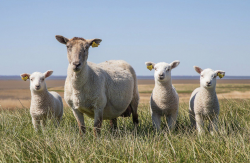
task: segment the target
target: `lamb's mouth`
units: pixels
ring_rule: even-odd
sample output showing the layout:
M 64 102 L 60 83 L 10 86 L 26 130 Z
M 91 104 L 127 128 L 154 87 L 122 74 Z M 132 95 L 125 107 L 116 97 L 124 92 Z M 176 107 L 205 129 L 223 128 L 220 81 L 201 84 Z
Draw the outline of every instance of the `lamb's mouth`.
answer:
M 163 77 L 159 77 L 159 80 L 163 80 L 165 78 Z

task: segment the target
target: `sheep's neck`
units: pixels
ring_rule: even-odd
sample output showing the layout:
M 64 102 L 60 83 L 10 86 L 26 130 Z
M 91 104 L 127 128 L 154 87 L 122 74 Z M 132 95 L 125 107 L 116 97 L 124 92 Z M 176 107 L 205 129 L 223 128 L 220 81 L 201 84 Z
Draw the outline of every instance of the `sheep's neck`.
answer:
M 86 62 L 85 68 L 84 66 L 81 71 L 77 73 L 73 72 L 72 72 L 71 76 L 72 76 L 71 80 L 72 78 L 72 84 L 74 89 L 75 87 L 76 91 L 78 87 L 79 88 L 86 84 L 88 79 L 88 73 L 89 75 L 88 71 L 89 67 Z
M 31 90 L 31 105 L 32 103 L 39 107 L 42 107 L 48 103 L 48 100 L 50 100 L 49 92 L 48 91 L 46 87 L 46 85 L 44 89 L 45 90 L 39 91 L 37 91 Z
M 172 91 L 172 82 L 171 81 L 165 82 L 154 81 L 156 82 L 155 85 L 155 86 L 154 90 L 158 92 L 161 91 L 173 92 Z

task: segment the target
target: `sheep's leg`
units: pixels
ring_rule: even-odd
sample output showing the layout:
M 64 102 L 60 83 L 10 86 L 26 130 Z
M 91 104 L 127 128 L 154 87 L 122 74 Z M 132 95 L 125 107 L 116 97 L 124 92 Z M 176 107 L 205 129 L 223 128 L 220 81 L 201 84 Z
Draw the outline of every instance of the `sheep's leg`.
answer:
M 152 112 L 152 116 L 151 114 L 152 117 L 153 127 L 157 129 L 157 131 L 160 131 L 161 120 L 161 116 L 159 114 Z
M 83 113 L 80 112 L 76 109 L 72 109 L 73 111 L 73 113 L 78 123 L 79 129 L 80 136 L 81 135 L 86 132 L 85 131 L 85 129 L 86 131 L 85 126 Z
M 218 132 L 218 115 L 214 115 L 216 116 L 210 121 L 209 127 L 211 135 L 214 135 L 215 134 L 214 131 L 217 132 Z
M 174 128 L 177 118 L 178 113 L 177 112 L 168 116 L 166 116 L 166 117 L 168 124 L 168 128 L 171 130 Z
M 201 115 L 197 114 L 196 116 L 195 114 L 196 126 L 199 134 L 205 133 L 204 132 L 203 125 L 204 127 L 203 121 L 203 117 Z
M 46 119 L 42 119 L 41 121 L 41 125 L 43 129 L 45 128 L 46 124 Z
M 113 118 L 115 119 L 110 120 L 110 124 L 112 128 L 113 129 L 117 129 L 117 118 Z
M 37 119 L 32 118 L 32 123 L 36 131 L 38 131 L 40 128 L 40 120 L 35 120 Z
M 98 136 L 101 132 L 101 128 L 103 119 L 103 113 L 102 109 L 95 109 L 94 112 L 94 133 L 96 137 L 98 133 Z

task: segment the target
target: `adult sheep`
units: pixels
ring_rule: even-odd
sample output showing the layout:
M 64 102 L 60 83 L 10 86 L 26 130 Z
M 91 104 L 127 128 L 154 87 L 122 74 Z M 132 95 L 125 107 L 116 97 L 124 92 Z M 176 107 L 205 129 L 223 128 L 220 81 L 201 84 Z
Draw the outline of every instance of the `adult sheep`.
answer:
M 100 133 L 100 130 L 103 120 L 111 120 L 114 128 L 116 128 L 117 122 L 117 117 L 122 116 L 130 116 L 132 111 L 133 122 L 135 125 L 138 124 L 138 118 L 137 109 L 139 101 L 139 96 L 135 71 L 127 62 L 120 60 L 115 61 L 115 60 L 108 61 L 98 64 L 87 62 L 89 50 L 90 46 L 97 47 L 102 40 L 100 39 L 87 39 L 76 37 L 69 39 L 59 35 L 55 35 L 56 39 L 61 43 L 66 45 L 69 64 L 67 74 L 64 91 L 64 97 L 66 102 L 72 109 L 79 126 L 80 134 L 85 132 L 84 114 L 94 119 L 94 133 Z

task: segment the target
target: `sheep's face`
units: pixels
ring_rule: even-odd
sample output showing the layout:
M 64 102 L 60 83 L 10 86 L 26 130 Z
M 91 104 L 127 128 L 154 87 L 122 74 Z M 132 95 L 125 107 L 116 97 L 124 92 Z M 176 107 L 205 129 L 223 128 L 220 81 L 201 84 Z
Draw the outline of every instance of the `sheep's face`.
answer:
M 225 72 L 220 70 L 216 70 L 215 72 L 214 70 L 207 68 L 209 69 L 206 69 L 202 70 L 201 68 L 194 66 L 196 67 L 194 67 L 196 71 L 200 74 L 200 83 L 201 87 L 203 87 L 207 89 L 214 89 L 216 86 L 216 77 L 217 77 L 219 73 L 223 75 L 224 77 L 225 73 Z
M 56 38 L 60 43 L 66 44 L 69 64 L 73 70 L 73 71 L 77 73 L 81 71 L 85 66 L 87 64 L 88 52 L 90 45 L 91 47 L 93 43 L 98 44 L 103 40 L 99 39 L 96 39 L 86 40 L 82 38 L 77 37 L 71 38 L 73 39 L 68 39 L 62 36 L 57 35 Z
M 48 77 L 54 72 L 50 70 L 44 73 L 39 72 L 35 72 L 30 75 L 25 73 L 26 74 L 21 74 L 21 77 L 24 78 L 30 79 L 30 90 L 33 91 L 44 91 L 42 90 L 46 89 L 45 77 L 46 78 Z
M 145 63 L 149 69 L 149 67 L 150 67 L 154 69 L 155 70 L 154 75 L 155 80 L 161 82 L 167 82 L 171 80 L 171 70 L 179 65 L 180 62 L 179 61 L 175 61 L 169 64 L 164 62 L 162 62 L 155 64 L 152 62 L 147 62 Z

